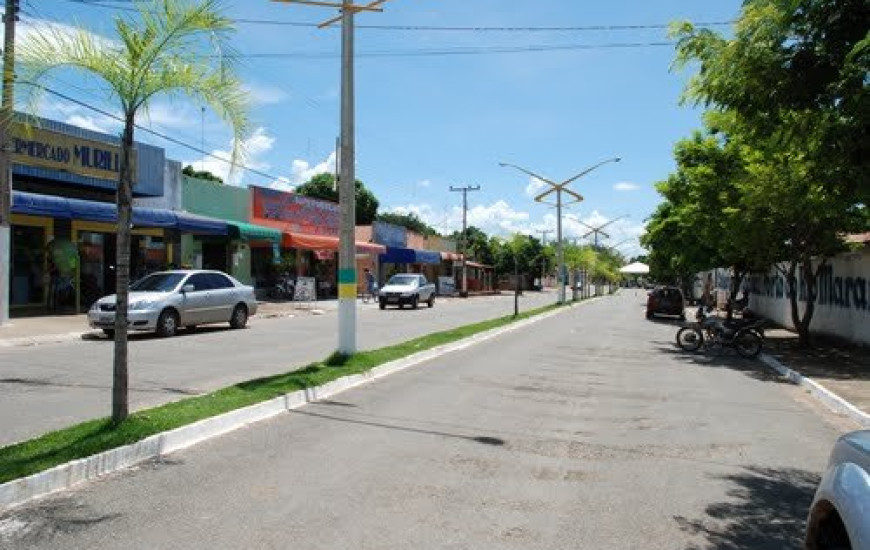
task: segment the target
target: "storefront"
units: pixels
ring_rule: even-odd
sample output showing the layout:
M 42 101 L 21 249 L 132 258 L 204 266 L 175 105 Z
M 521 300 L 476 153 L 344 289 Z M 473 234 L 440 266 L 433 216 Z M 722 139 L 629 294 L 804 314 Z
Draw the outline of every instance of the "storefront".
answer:
M 43 308 L 50 312 L 80 311 L 100 297 L 114 292 L 117 237 L 117 213 L 115 204 L 13 191 L 13 269 L 10 304 L 14 307 Z M 169 268 L 176 262 L 174 252 L 181 234 L 221 236 L 228 234 L 228 225 L 222 221 L 160 209 L 134 207 L 132 220 L 131 257 L 130 273 L 132 281 L 151 272 Z M 56 227 L 67 228 L 62 237 L 55 232 Z
M 338 204 L 331 202 L 266 188 L 251 187 L 252 223 L 278 230 L 282 235 L 277 262 L 273 263 L 272 270 L 265 278 L 276 279 L 280 276 L 315 278 L 318 298 L 336 297 L 338 290 L 337 282 L 340 216 Z M 386 248 L 373 243 L 357 241 L 356 245 L 357 261 L 367 255 L 373 258 Z M 251 267 L 260 266 L 255 254 Z
M 108 266 L 114 266 L 115 243 L 114 214 L 120 155 L 119 138 L 41 118 L 27 128 L 19 114 L 9 126 L 12 170 L 11 264 L 9 287 L 10 314 L 39 314 L 48 311 L 72 311 L 111 286 L 115 278 Z M 164 150 L 136 142 L 133 153 L 134 192 L 136 196 L 155 196 L 162 192 Z M 132 262 L 137 269 L 143 270 L 165 262 L 169 249 L 162 224 L 151 227 L 134 227 Z

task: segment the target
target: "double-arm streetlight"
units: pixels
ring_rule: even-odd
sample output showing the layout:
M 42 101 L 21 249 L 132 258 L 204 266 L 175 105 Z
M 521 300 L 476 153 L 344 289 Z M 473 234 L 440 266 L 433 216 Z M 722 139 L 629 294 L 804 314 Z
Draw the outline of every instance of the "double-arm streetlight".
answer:
M 567 188 L 569 184 L 606 163 L 620 161 L 620 157 L 613 157 L 600 162 L 567 179 L 560 183 L 555 182 L 524 168 L 514 164 L 502 162 L 498 164 L 503 167 L 512 167 L 550 185 L 552 187 L 534 198 L 536 202 L 553 205 L 543 200 L 547 195 L 556 192 L 557 223 L 557 252 L 558 274 L 557 278 L 558 284 L 558 304 L 565 303 L 564 256 L 562 237 L 562 219 L 561 210 L 563 205 L 562 196 L 563 191 L 575 199 L 565 204 L 572 204 L 584 200 L 581 195 Z

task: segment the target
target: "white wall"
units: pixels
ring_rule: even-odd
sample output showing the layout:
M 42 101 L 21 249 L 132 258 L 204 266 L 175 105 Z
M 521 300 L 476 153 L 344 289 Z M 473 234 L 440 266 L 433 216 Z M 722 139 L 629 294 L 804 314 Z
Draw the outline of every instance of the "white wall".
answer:
M 836 335 L 858 343 L 870 344 L 870 248 L 861 252 L 844 254 L 828 260 L 828 264 L 819 275 L 815 308 L 810 327 L 811 333 L 823 333 Z M 765 317 L 769 318 L 786 327 L 793 328 L 787 285 L 783 276 L 775 269 L 766 275 L 753 275 L 749 283 L 751 289 L 750 308 Z M 805 308 L 806 291 L 802 287 L 799 276 L 799 309 L 802 315 Z

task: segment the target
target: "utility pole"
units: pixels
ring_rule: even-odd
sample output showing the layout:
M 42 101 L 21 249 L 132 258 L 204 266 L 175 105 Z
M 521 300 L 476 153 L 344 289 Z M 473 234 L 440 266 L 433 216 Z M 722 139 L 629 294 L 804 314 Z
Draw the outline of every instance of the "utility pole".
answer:
M 546 257 L 543 252 L 543 248 L 542 249 L 542 258 L 541 287 L 542 291 L 544 287 L 544 282 L 546 271 Z M 553 232 L 553 230 L 537 230 L 537 234 L 538 233 L 542 235 L 542 247 L 546 246 L 546 239 L 548 234 Z
M 460 297 L 466 298 L 468 296 L 467 283 L 467 237 L 466 233 L 467 213 L 467 193 L 480 190 L 480 185 L 475 186 L 455 187 L 450 186 L 450 192 L 462 192 L 463 196 L 463 207 L 462 232 L 461 236 L 462 242 L 462 280 L 461 284 Z
M 357 283 L 355 245 L 355 173 L 354 54 L 354 13 L 365 11 L 383 12 L 379 6 L 388 0 L 376 0 L 365 5 L 354 5 L 348 0 L 334 1 L 312 0 L 272 0 L 280 2 L 292 3 L 340 9 L 341 14 L 318 25 L 321 29 L 341 21 L 342 31 L 341 97 L 339 192 L 340 226 L 339 237 L 339 261 L 338 280 L 339 308 L 338 353 L 351 356 L 357 351 L 356 340 L 356 287 Z
M 3 55 L 2 92 L 2 103 L 0 103 L 0 327 L 9 322 L 11 265 L 11 225 L 12 181 L 10 137 L 10 129 L 14 112 L 14 64 L 15 24 L 18 19 L 19 0 L 6 0 L 3 19 L 5 31 Z
M 586 174 L 609 162 L 620 162 L 620 157 L 614 157 L 600 162 L 560 183 L 555 182 L 519 166 L 509 163 L 498 163 L 503 167 L 512 167 L 550 185 L 550 189 L 535 197 L 534 201 L 553 205 L 542 200 L 548 195 L 554 192 L 556 193 L 557 223 L 557 251 L 558 273 L 557 281 L 558 285 L 558 296 L 557 303 L 562 305 L 565 301 L 564 256 L 562 232 L 562 193 L 566 193 L 575 199 L 570 204 L 582 201 L 583 197 L 577 193 L 567 188 L 567 185 Z

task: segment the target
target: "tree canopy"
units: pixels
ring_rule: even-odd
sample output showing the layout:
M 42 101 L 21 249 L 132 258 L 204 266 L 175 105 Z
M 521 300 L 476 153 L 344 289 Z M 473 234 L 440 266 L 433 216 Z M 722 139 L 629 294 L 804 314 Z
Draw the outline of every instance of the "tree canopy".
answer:
M 218 176 L 207 170 L 195 170 L 192 165 L 188 165 L 183 168 L 182 173 L 190 177 L 199 179 L 204 180 L 211 181 L 222 184 L 224 183 L 223 179 Z
M 294 191 L 301 195 L 337 202 L 339 201 L 339 195 L 334 174 L 330 173 L 322 173 L 314 176 L 307 182 L 297 187 Z M 369 225 L 376 219 L 379 202 L 372 192 L 359 180 L 355 180 L 355 225 Z
M 439 235 L 438 231 L 421 220 L 418 215 L 412 212 L 405 213 L 393 212 L 385 212 L 377 214 L 376 220 L 379 221 L 403 227 L 410 230 L 425 236 L 430 236 Z

